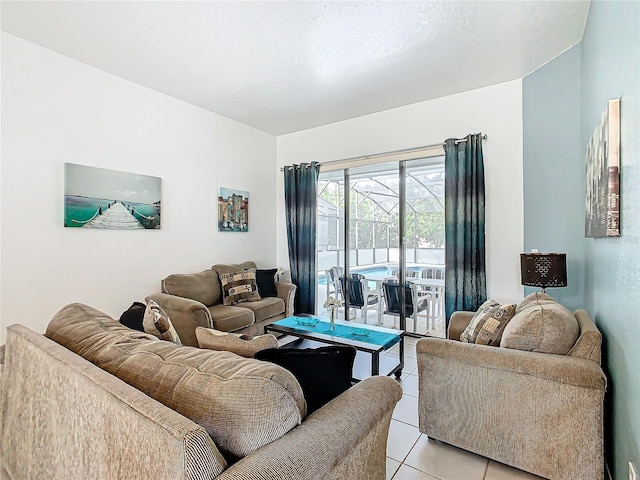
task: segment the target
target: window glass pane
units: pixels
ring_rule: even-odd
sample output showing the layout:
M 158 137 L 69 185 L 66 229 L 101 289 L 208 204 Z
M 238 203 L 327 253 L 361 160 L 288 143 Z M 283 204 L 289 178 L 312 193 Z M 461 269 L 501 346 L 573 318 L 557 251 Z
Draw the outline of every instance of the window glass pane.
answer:
M 405 161 L 404 180 L 400 178 L 400 162 L 362 166 L 348 170 L 349 188 L 345 189 L 345 171 L 321 172 L 318 199 L 318 310 L 318 314 L 328 314 L 322 307 L 327 296 L 341 297 L 339 290 L 326 272 L 333 267 L 345 268 L 345 255 L 350 272 L 365 275 L 363 294 L 372 302 L 366 308 L 356 307 L 347 312 L 341 308 L 337 317 L 372 324 L 380 322 L 387 327 L 404 325 L 409 333 L 444 336 L 443 304 L 436 301 L 444 298 L 443 291 L 427 284 L 425 272 L 438 271 L 438 275 L 429 277 L 435 285 L 444 272 L 444 163 L 441 157 Z M 405 260 L 406 280 L 417 285 L 415 278 L 424 280 L 412 301 L 420 308 L 415 319 L 408 317 L 405 325 L 398 318 L 384 313 L 387 308 L 382 292 L 382 283 L 392 278 L 398 279 L 399 262 L 403 256 Z M 346 246 L 344 242 L 345 195 L 349 195 L 349 230 Z M 404 218 L 400 218 L 400 190 L 404 187 Z M 401 252 L 400 226 L 402 222 L 405 237 Z M 427 315 L 433 312 L 435 316 L 433 320 Z M 421 308 L 427 304 L 428 310 Z

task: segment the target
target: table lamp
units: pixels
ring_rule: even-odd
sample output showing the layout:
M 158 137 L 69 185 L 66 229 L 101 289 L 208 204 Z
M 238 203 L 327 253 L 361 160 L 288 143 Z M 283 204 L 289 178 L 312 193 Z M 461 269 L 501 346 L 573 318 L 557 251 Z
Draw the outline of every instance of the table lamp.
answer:
M 546 293 L 546 288 L 553 287 L 563 287 L 567 286 L 566 254 L 562 253 L 538 253 L 532 250 L 532 253 L 524 253 L 520 255 L 521 265 L 521 285 L 542 287 L 542 293 Z

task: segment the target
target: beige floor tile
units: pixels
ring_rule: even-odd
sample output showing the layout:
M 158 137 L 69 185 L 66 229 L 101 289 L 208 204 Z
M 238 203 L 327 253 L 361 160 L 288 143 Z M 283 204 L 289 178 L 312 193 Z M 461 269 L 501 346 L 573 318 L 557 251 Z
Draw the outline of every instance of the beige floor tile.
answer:
M 416 397 L 404 394 L 396 406 L 393 413 L 392 418 L 399 421 L 418 427 L 418 398 Z
M 412 395 L 413 396 L 418 397 L 418 377 L 414 374 L 410 374 L 405 377 L 403 376 L 401 384 L 404 394 Z
M 386 480 L 391 480 L 393 476 L 401 465 L 401 463 L 397 461 L 387 457 L 386 464 Z
M 401 462 L 404 460 L 411 450 L 420 436 L 421 435 L 417 427 L 392 419 L 391 421 L 387 445 L 387 457 Z
M 414 358 L 405 356 L 404 361 L 403 373 L 416 373 L 417 375 L 417 360 Z
M 443 480 L 483 480 L 487 465 L 487 459 L 466 451 L 438 442 L 428 439 L 426 435 L 422 435 L 405 460 L 405 464 Z
M 405 347 L 404 351 L 405 355 L 405 358 L 409 357 L 413 358 L 417 358 L 416 351 L 416 347 L 415 343 L 410 343 L 406 341 L 405 342 Z
M 489 460 L 487 471 L 485 476 L 485 480 L 544 480 L 543 478 L 511 467 L 491 460 Z
M 403 464 L 400 467 L 394 476 L 392 480 L 438 480 L 437 478 Z M 457 480 L 463 480 L 462 478 Z
M 415 345 L 419 339 L 418 337 L 405 336 L 405 345 L 412 344 L 410 345 Z
M 405 355 L 404 360 L 403 374 L 417 373 L 417 360 L 416 358 Z M 389 356 L 396 358 L 399 356 L 398 352 L 390 352 L 388 351 L 383 354 Z

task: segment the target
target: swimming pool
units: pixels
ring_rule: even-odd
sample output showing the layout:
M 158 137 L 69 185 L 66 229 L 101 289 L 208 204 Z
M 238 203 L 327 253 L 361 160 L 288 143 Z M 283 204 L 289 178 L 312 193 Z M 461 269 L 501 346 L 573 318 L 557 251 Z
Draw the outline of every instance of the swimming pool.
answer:
M 396 265 L 379 265 L 362 266 L 358 266 L 350 268 L 350 273 L 358 273 L 366 276 L 368 274 L 384 274 L 392 276 L 393 270 L 399 267 Z M 318 275 L 318 285 L 326 285 L 327 281 L 327 274 L 321 271 Z M 408 266 L 406 270 L 421 272 L 427 266 Z

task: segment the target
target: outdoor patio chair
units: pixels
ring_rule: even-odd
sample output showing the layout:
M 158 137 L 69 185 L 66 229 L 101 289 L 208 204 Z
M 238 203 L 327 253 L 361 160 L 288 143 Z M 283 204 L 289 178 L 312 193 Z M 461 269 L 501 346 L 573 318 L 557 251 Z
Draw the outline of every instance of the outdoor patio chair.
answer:
M 405 276 L 408 278 L 417 278 L 419 273 L 418 271 L 412 270 L 405 270 Z M 393 268 L 392 271 L 391 275 L 394 277 L 398 278 L 400 269 L 398 268 Z
M 430 267 L 422 269 L 421 274 L 421 278 L 445 279 L 444 265 L 443 267 Z
M 370 292 L 368 283 L 364 276 L 353 272 L 348 278 L 340 277 L 340 281 L 343 292 L 348 292 L 349 304 L 350 308 L 360 309 L 363 323 L 367 324 L 367 316 L 368 308 L 378 304 L 379 300 L 378 295 Z M 379 307 L 378 309 L 377 320 L 379 326 L 382 319 Z
M 413 319 L 413 332 L 417 334 L 417 316 L 419 312 L 426 311 L 427 321 L 427 329 L 429 324 L 429 304 L 430 296 L 425 296 L 419 297 L 417 294 L 417 286 L 411 283 L 404 283 L 404 294 L 405 316 Z M 402 304 L 402 290 L 400 284 L 393 282 L 383 282 L 383 291 L 386 307 L 384 314 L 396 316 L 400 316 Z
M 327 298 L 333 294 L 336 299 L 344 301 L 344 297 L 342 289 L 342 284 L 340 280 L 344 275 L 344 269 L 339 266 L 335 266 L 327 270 Z
M 432 305 L 430 310 L 432 318 L 432 328 L 435 328 L 434 324 L 437 318 L 444 318 L 444 301 L 442 291 L 436 288 L 430 287 L 422 287 L 418 294 L 423 293 L 430 294 Z M 421 278 L 432 279 L 437 279 L 444 280 L 445 274 L 444 266 L 440 267 L 432 267 L 424 268 L 421 273 Z

